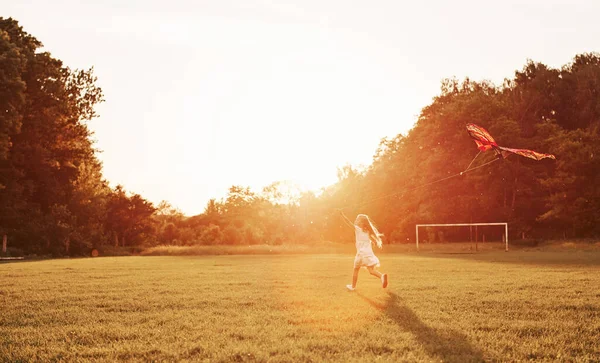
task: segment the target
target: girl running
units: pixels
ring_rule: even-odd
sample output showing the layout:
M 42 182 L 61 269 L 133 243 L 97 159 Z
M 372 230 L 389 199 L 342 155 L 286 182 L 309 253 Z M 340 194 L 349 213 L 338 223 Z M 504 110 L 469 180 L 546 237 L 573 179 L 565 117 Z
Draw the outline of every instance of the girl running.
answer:
M 355 241 L 357 252 L 354 261 L 354 266 L 352 284 L 346 286 L 349 291 L 355 291 L 358 277 L 358 273 L 361 267 L 366 267 L 370 274 L 380 279 L 382 283 L 382 287 L 386 288 L 388 284 L 388 275 L 380 273 L 377 269 L 380 265 L 380 261 L 375 255 L 372 248 L 372 243 L 376 243 L 379 248 L 382 248 L 382 244 L 381 235 L 376 228 L 368 216 L 364 214 L 359 214 L 353 223 L 340 211 L 341 215 L 348 224 L 354 228 L 355 232 L 356 242 Z

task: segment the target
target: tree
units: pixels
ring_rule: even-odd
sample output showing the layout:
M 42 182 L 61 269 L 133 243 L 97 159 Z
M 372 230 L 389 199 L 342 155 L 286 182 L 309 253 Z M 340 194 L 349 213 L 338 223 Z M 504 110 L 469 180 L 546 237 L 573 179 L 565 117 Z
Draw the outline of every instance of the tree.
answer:
M 0 201 L 5 205 L 10 205 L 0 217 L 0 229 L 12 232 L 15 237 L 13 241 L 26 250 L 39 251 L 64 245 L 63 227 L 69 225 L 69 244 L 65 251 L 88 244 L 90 239 L 98 237 L 98 228 L 90 228 L 89 209 L 85 213 L 81 203 L 93 199 L 103 187 L 99 163 L 96 159 L 86 122 L 95 117 L 94 106 L 103 101 L 102 90 L 98 87 L 92 70 L 72 70 L 46 52 L 40 52 L 41 42 L 25 32 L 14 19 L 0 18 L 0 106 L 0 191 Z M 85 188 L 81 188 L 83 177 L 92 179 Z M 87 215 L 79 217 L 80 212 Z M 47 241 L 40 244 L 35 241 Z M 93 184 L 95 188 L 87 188 Z
M 146 200 L 136 193 L 129 197 L 123 188 L 120 184 L 109 197 L 107 205 L 107 229 L 113 233 L 115 247 L 119 247 L 119 242 L 122 247 L 128 246 L 136 246 L 142 244 L 145 238 L 154 232 L 154 223 L 150 217 L 156 210 L 152 203 Z

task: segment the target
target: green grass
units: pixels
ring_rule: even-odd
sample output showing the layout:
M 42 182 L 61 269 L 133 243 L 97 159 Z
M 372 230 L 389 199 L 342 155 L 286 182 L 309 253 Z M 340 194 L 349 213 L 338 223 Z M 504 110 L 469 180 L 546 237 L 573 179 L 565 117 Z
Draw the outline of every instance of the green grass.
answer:
M 353 243 L 320 242 L 311 244 L 255 245 L 204 245 L 182 246 L 163 245 L 144 249 L 138 255 L 149 256 L 192 256 L 215 255 L 269 255 L 292 254 L 351 254 L 355 252 L 355 247 Z M 590 241 L 527 241 L 516 240 L 511 242 L 509 246 L 510 251 L 600 251 L 600 242 Z M 504 251 L 505 244 L 498 241 L 484 243 L 466 242 L 430 243 L 420 243 L 419 252 L 473 253 L 478 252 Z M 416 244 L 412 243 L 385 245 L 382 250 L 376 250 L 378 254 L 399 253 L 408 253 L 417 252 Z M 108 249 L 104 255 L 114 255 L 112 250 Z
M 0 263 L 0 360 L 5 361 L 294 361 L 510 361 L 598 361 L 600 357 L 600 250 L 573 251 L 540 251 L 488 252 L 476 254 L 423 253 L 381 254 L 382 270 L 390 274 L 390 286 L 384 290 L 376 279 L 361 270 L 357 292 L 350 293 L 343 289 L 351 277 L 352 254 L 170 257 L 116 257 Z

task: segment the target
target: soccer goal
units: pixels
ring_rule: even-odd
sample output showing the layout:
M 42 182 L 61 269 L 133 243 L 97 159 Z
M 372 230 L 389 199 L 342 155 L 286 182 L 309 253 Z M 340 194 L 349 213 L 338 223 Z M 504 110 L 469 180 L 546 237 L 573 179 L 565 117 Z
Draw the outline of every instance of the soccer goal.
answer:
M 508 252 L 508 223 L 460 223 L 456 224 L 416 224 L 416 247 L 419 251 L 419 228 L 422 227 L 470 227 L 475 226 L 477 229 L 477 226 L 504 226 L 504 232 L 503 239 L 505 243 L 505 251 Z M 475 243 L 477 243 L 477 234 L 475 238 Z

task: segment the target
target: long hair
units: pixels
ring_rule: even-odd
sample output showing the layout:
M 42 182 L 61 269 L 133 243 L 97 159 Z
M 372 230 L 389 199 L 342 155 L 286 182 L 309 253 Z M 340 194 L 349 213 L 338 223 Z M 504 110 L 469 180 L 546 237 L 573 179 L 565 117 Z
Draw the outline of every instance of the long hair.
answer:
M 382 238 L 383 234 L 379 232 L 374 224 L 369 217 L 365 214 L 359 214 L 355 220 L 355 225 L 359 227 L 364 231 L 369 234 L 370 239 L 380 248 L 382 248 Z

